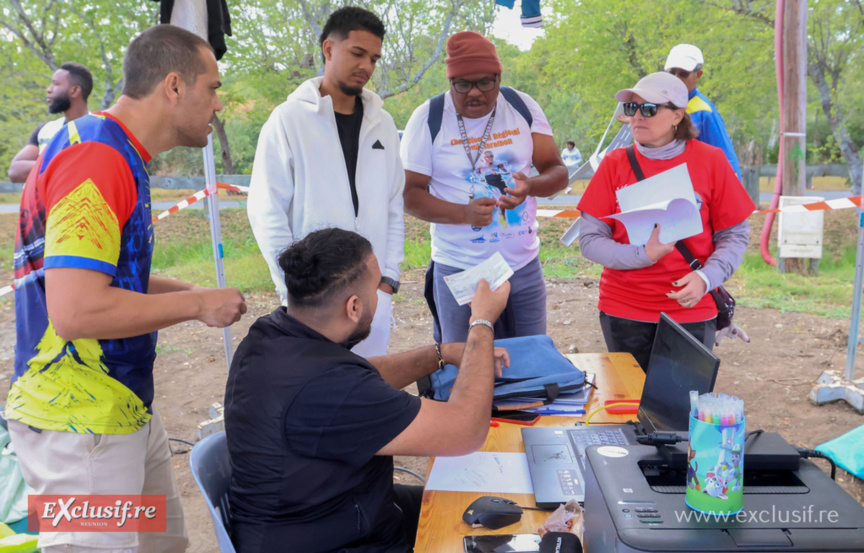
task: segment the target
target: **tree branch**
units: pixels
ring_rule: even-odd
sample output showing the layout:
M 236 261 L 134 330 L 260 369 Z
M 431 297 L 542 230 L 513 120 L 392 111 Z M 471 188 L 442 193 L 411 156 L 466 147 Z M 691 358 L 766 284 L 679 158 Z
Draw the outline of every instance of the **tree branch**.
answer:
M 106 86 L 105 93 L 102 99 L 101 105 L 101 109 L 107 109 L 113 104 L 116 94 L 116 86 L 122 82 L 122 76 L 117 84 L 113 83 L 113 63 L 111 59 L 107 54 L 105 45 L 106 41 L 104 36 L 98 28 L 93 18 L 88 16 L 78 8 L 69 6 L 69 10 L 85 23 L 92 33 L 99 41 L 99 51 L 106 74 L 105 80 Z
M 752 0 L 732 0 L 731 5 L 726 3 L 716 2 L 708 0 L 700 0 L 700 2 L 706 5 L 726 10 L 730 10 L 734 13 L 762 22 L 769 26 L 773 27 L 775 23 L 773 18 L 763 13 L 760 13 L 753 5 Z
M 321 36 L 322 30 L 320 23 L 321 13 L 329 13 L 329 2 L 325 2 L 321 5 L 318 13 L 314 13 L 310 8 L 306 0 L 300 0 L 300 5 L 304 16 L 313 34 L 315 39 Z M 323 62 L 318 55 L 313 55 L 313 62 L 319 76 L 323 74 L 324 67 Z
M 390 97 L 407 90 L 419 82 L 424 75 L 440 57 L 447 39 L 450 35 L 450 29 L 454 19 L 460 9 L 464 6 L 464 2 L 451 1 L 451 5 L 437 40 L 435 48 L 428 60 L 412 75 L 405 78 L 404 82 L 399 85 L 392 90 L 386 89 L 378 91 L 378 95 L 383 99 Z M 412 56 L 407 59 L 414 59 Z
M 18 0 L 9 0 L 17 18 L 23 24 L 28 36 L 25 36 L 25 31 L 9 22 L 5 20 L 0 20 L 0 24 L 14 34 L 19 39 L 26 48 L 32 52 L 49 67 L 52 71 L 56 71 L 58 67 L 54 58 L 53 52 L 49 45 L 45 44 L 39 33 L 37 33 L 31 21 Z M 48 7 L 53 7 L 53 1 Z

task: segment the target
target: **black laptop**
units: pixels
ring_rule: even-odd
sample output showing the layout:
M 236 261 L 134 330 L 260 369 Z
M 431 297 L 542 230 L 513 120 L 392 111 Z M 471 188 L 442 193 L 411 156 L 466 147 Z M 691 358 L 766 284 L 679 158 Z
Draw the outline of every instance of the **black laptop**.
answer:
M 632 445 L 636 443 L 636 436 L 657 431 L 678 431 L 686 434 L 689 426 L 690 390 L 696 390 L 701 394 L 713 391 L 720 361 L 700 342 L 663 312 L 659 322 L 650 358 L 636 423 L 615 425 L 600 424 L 572 427 L 528 427 L 521 430 L 537 504 L 540 508 L 552 508 L 573 499 L 583 503 L 585 491 L 583 474 L 587 469 L 584 453 L 589 445 Z M 603 387 L 603 382 L 597 382 L 598 387 Z

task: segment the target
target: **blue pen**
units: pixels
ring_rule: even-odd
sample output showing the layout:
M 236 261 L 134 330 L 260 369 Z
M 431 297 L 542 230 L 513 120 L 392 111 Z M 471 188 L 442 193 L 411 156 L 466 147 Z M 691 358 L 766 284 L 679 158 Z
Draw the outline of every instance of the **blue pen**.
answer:
M 552 409 L 548 410 L 541 410 L 535 411 L 541 415 L 566 415 L 575 416 L 582 415 L 586 414 L 586 410 L 582 409 L 573 411 L 557 410 Z

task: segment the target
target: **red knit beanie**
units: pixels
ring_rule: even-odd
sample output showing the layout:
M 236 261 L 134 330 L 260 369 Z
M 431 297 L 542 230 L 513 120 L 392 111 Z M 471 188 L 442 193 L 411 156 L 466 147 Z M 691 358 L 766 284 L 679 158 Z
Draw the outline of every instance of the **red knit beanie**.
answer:
M 464 31 L 452 35 L 447 41 L 447 52 L 448 56 L 445 61 L 447 65 L 446 76 L 449 79 L 465 75 L 480 73 L 492 73 L 499 74 L 503 73 L 503 66 L 497 54 L 494 44 L 482 35 L 474 31 Z

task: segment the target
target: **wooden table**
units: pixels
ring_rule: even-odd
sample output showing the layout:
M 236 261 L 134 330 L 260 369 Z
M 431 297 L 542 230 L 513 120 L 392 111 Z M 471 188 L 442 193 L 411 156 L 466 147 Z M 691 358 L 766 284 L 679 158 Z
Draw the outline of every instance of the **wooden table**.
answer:
M 534 534 L 537 526 L 549 516 L 548 512 L 525 510 L 519 524 L 496 530 L 470 528 L 461 518 L 464 511 L 474 500 L 484 495 L 500 495 L 516 501 L 519 505 L 536 507 L 533 494 L 510 494 L 433 491 L 424 491 L 415 549 L 415 553 L 464 553 L 463 537 L 467 535 L 496 534 Z M 596 387 L 586 408 L 588 412 L 611 399 L 640 398 L 644 381 L 644 373 L 629 353 L 613 353 L 609 354 L 577 354 L 567 355 L 581 370 L 597 374 Z M 499 427 L 492 427 L 481 451 L 504 452 L 525 452 L 521 436 L 522 425 L 501 423 Z M 544 416 L 535 425 L 540 426 L 571 426 L 585 417 Z M 632 415 L 611 415 L 602 410 L 592 418 L 592 422 L 609 421 L 627 421 Z M 434 459 L 429 462 L 429 471 L 434 463 Z

